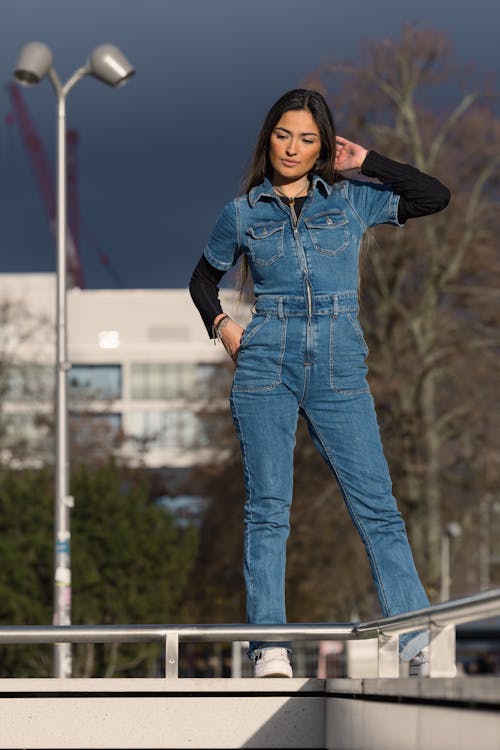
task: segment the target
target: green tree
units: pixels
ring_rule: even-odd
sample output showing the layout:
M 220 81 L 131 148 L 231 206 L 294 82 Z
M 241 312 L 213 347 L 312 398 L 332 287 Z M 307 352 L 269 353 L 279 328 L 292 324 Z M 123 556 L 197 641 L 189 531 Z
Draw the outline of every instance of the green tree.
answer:
M 53 343 L 53 327 L 45 316 L 31 313 L 24 302 L 7 294 L 0 302 L 0 470 L 13 464 L 29 464 L 35 445 L 39 462 L 47 459 L 50 454 L 51 440 L 47 424 L 52 421 L 52 408 L 48 414 L 41 403 L 51 398 L 53 390 L 53 376 L 46 364 L 47 351 Z M 32 407 L 29 412 L 15 407 L 18 402 L 29 403 Z M 34 431 L 38 433 L 36 440 L 33 435 Z
M 72 516 L 73 624 L 92 624 L 166 623 L 179 620 L 179 610 L 187 580 L 196 552 L 197 532 L 192 526 L 181 531 L 168 513 L 150 502 L 148 485 L 143 475 L 109 463 L 94 469 L 88 466 L 79 467 L 72 478 L 72 491 L 77 500 Z M 50 624 L 52 611 L 53 529 L 53 486 L 49 471 L 5 472 L 0 485 L 0 532 L 2 536 L 2 565 L 0 569 L 0 620 L 1 624 Z M 74 648 L 74 676 L 112 676 L 116 674 L 148 674 L 162 650 L 155 644 L 89 646 L 83 645 Z M 51 652 L 48 648 L 33 647 L 29 649 L 13 646 L 0 649 L 0 673 L 21 676 L 48 675 L 51 670 Z
M 29 471 L 19 472 L 4 470 L 0 480 L 0 528 L 1 548 L 0 581 L 0 625 L 42 625 L 51 623 L 52 567 L 52 550 L 53 530 L 51 523 L 52 482 L 47 471 Z M 31 646 L 0 646 L 0 676 L 44 676 L 50 674 L 50 652 L 47 647 Z

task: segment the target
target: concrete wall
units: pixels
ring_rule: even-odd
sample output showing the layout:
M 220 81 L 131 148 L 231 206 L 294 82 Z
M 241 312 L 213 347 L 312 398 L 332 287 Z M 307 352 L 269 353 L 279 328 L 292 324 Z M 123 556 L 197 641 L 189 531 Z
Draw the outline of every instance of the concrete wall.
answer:
M 43 680 L 33 679 L 0 681 L 0 748 L 160 748 L 326 748 L 334 750 L 497 750 L 500 746 L 500 678 L 455 679 L 334 680 L 304 679 L 237 679 Z
M 483 678 L 366 680 L 328 680 L 326 686 L 326 710 L 325 747 L 332 750 L 500 750 L 500 677 Z

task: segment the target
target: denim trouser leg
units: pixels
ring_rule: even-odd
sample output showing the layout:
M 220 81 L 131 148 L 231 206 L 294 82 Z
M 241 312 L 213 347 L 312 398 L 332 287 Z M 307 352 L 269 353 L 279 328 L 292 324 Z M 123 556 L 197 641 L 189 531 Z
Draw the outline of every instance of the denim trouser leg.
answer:
M 372 398 L 368 392 L 337 403 L 330 409 L 322 399 L 317 405 L 310 403 L 304 410 L 310 433 L 316 446 L 338 480 L 347 508 L 365 546 L 382 612 L 386 616 L 427 607 L 429 603 L 415 567 L 404 523 L 392 494 L 390 478 L 380 439 Z M 400 651 L 405 659 L 410 659 L 428 643 L 428 634 L 407 633 L 400 637 Z
M 318 314 L 309 319 L 303 315 L 283 314 L 287 300 L 280 303 L 277 315 L 257 315 L 248 328 L 241 347 L 231 397 L 232 412 L 242 450 L 246 488 L 244 572 L 247 589 L 247 618 L 251 624 L 281 624 L 286 622 L 284 593 L 286 552 L 293 479 L 293 452 L 298 410 L 304 414 L 315 444 L 339 483 L 349 512 L 366 548 L 383 615 L 392 615 L 428 606 L 428 600 L 416 571 L 404 524 L 392 493 L 392 486 L 381 442 L 373 401 L 366 384 L 365 345 L 355 317 L 342 310 L 343 298 L 332 303 L 326 300 L 323 308 L 317 303 Z M 427 643 L 427 634 L 410 633 L 399 638 L 402 658 L 410 659 Z M 250 649 L 265 645 L 253 643 Z
M 244 553 L 244 572 L 247 594 L 247 620 L 253 624 L 286 624 L 285 595 L 285 578 L 286 544 L 289 533 L 289 519 L 293 488 L 293 453 L 298 414 L 298 405 L 294 396 L 285 388 L 257 393 L 233 393 L 231 399 L 232 414 L 241 445 L 247 497 L 245 506 Z M 289 647 L 288 643 L 260 643 L 252 642 L 249 650 L 268 645 Z

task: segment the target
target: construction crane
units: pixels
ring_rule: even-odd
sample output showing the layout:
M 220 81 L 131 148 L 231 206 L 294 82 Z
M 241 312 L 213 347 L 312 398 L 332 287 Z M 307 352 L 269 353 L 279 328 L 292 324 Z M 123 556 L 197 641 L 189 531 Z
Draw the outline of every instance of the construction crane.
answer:
M 80 260 L 80 238 L 82 229 L 95 250 L 101 264 L 105 268 L 117 287 L 124 287 L 122 279 L 86 223 L 82 219 L 79 207 L 79 191 L 77 150 L 79 138 L 77 130 L 67 129 L 67 197 L 68 219 L 67 252 L 68 286 L 73 287 L 84 288 L 84 279 L 83 270 Z M 56 219 L 55 183 L 51 167 L 42 143 L 23 98 L 21 89 L 12 82 L 8 88 L 15 115 L 7 114 L 6 124 L 10 126 L 17 120 L 19 125 L 22 141 L 27 151 L 32 169 L 45 209 L 51 230 L 55 236 Z

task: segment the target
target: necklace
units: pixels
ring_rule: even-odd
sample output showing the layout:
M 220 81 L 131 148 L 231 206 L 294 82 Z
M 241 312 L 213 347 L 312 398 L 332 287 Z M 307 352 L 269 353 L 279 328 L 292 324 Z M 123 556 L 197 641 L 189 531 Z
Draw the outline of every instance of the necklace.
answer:
M 303 186 L 295 196 L 289 196 L 283 193 L 278 187 L 273 185 L 273 188 L 278 195 L 285 198 L 289 201 L 290 206 L 293 207 L 296 199 L 305 191 L 308 191 L 310 186 L 308 181 L 306 186 Z
M 308 180 L 307 186 L 303 186 L 301 190 L 297 194 L 293 196 L 288 196 L 282 192 L 279 188 L 273 185 L 273 188 L 279 197 L 286 198 L 289 204 L 293 227 L 296 229 L 297 227 L 299 218 L 295 210 L 295 200 L 305 191 L 309 191 L 310 184 Z

